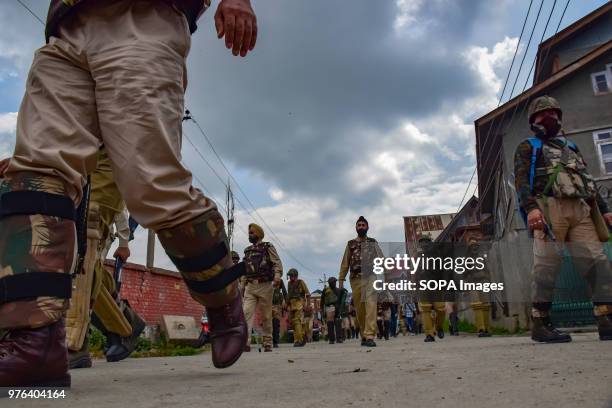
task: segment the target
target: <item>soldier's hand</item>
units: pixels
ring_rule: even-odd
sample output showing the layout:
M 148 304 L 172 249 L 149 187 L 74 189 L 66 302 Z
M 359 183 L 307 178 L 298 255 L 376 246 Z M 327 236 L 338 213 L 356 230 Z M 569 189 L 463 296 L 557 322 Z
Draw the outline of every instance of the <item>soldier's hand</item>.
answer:
M 131 255 L 130 251 L 128 247 L 118 247 L 114 254 L 115 259 L 116 258 L 118 257 L 125 263 L 130 256 Z
M 0 178 L 4 178 L 4 174 L 8 168 L 10 162 L 10 158 L 8 158 L 0 160 Z
M 528 214 L 527 220 L 528 228 L 531 230 L 545 230 L 545 222 L 544 217 L 540 209 L 532 209 Z
M 258 32 L 256 17 L 249 0 L 221 0 L 216 11 L 214 18 L 218 38 L 225 36 L 225 44 L 227 48 L 232 50 L 232 54 L 236 57 L 239 53 L 244 58 L 255 46 Z
M 603 214 L 603 216 L 608 226 L 612 226 L 612 213 L 608 212 L 608 213 Z

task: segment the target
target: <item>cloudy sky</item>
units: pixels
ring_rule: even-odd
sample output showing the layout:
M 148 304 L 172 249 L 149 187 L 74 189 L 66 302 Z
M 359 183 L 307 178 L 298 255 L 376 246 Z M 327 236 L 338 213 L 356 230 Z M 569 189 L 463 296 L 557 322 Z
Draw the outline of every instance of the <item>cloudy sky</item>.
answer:
M 313 288 L 322 275 L 336 275 L 346 241 L 354 236 L 354 221 L 361 214 L 370 220 L 370 235 L 381 241 L 404 241 L 402 216 L 456 211 L 475 166 L 473 121 L 497 105 L 530 1 L 524 0 L 481 1 L 427 0 L 335 0 L 252 0 L 258 18 L 259 36 L 256 50 L 245 59 L 232 57 L 215 35 L 212 20 L 214 10 L 204 14 L 193 37 L 190 57 L 187 104 L 237 182 L 231 181 L 236 197 L 235 249 L 241 252 L 247 243 L 246 230 L 249 222 L 259 222 L 280 253 L 286 270 L 295 266 Z M 14 0 L 0 2 L 0 151 L 0 158 L 10 155 L 14 144 L 16 115 L 34 50 L 44 44 L 43 26 Z M 185 122 L 184 162 L 214 198 L 224 201 L 224 185 L 197 154 L 198 150 L 226 183 L 229 177 L 194 124 Z M 602 0 L 583 0 L 570 2 L 561 29 L 606 2 Z M 133 262 L 145 263 L 146 232 L 140 231 L 133 246 Z M 544 0 L 540 18 L 534 33 L 534 43 L 538 42 L 555 0 Z M 566 0 L 558 0 L 545 38 L 554 33 Z M 519 58 L 523 55 L 540 1 L 534 0 Z M 37 15 L 45 17 L 48 0 L 23 0 Z M 536 48 L 532 43 L 516 90 L 522 88 Z M 158 245 L 155 266 L 173 268 Z

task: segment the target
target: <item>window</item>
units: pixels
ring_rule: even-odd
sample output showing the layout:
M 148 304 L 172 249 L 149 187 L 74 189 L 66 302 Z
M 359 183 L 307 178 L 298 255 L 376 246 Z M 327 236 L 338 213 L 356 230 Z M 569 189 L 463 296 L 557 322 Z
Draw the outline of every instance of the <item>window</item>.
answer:
M 600 166 L 602 175 L 607 174 L 612 174 L 612 128 L 610 129 L 604 129 L 593 133 L 594 143 L 595 141 L 596 151 L 600 160 Z
M 608 70 L 595 73 L 591 74 L 593 88 L 595 95 L 599 95 L 604 94 L 610 92 L 612 85 L 611 86 L 612 81 L 610 78 L 612 74 L 608 74 L 609 68 Z

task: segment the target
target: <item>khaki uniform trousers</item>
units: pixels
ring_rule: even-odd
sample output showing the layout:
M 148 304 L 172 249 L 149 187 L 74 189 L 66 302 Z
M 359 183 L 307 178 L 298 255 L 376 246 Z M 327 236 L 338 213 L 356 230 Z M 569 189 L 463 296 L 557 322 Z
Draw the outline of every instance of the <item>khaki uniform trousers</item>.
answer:
M 595 306 L 595 315 L 602 315 L 612 313 L 612 309 L 609 305 L 612 304 L 612 274 L 609 261 L 603 250 L 603 246 L 599 238 L 590 214 L 591 208 L 584 200 L 570 198 L 560 199 L 548 197 L 547 223 L 549 222 L 556 239 L 553 243 L 541 230 L 534 231 L 534 260 L 532 272 L 532 303 L 545 303 L 552 302 L 556 279 L 560 269 L 562 260 L 562 251 L 565 247 L 569 252 L 576 269 L 586 280 L 593 296 L 593 301 L 607 303 L 607 305 Z M 544 317 L 549 313 L 535 308 L 531 311 L 534 317 Z M 538 200 L 540 208 L 545 208 L 542 199 Z
M 377 293 L 373 286 L 375 277 L 363 278 L 360 276 L 350 278 L 354 306 L 356 311 L 356 319 L 361 332 L 361 337 L 365 339 L 374 339 L 378 330 L 377 325 Z
M 259 307 L 262 325 L 262 340 L 264 346 L 272 346 L 272 299 L 274 290 L 272 281 L 267 281 L 263 282 L 247 282 L 245 289 L 243 303 L 244 312 L 248 327 L 248 333 L 247 346 L 251 341 L 251 331 L 253 326 L 256 308 Z
M 423 330 L 426 335 L 436 336 L 437 330 L 443 329 L 443 325 L 446 315 L 446 302 L 426 302 L 419 302 L 419 306 L 421 313 L 421 317 L 423 326 Z M 435 320 L 431 313 L 435 310 Z
M 307 341 L 311 342 L 312 340 L 313 320 L 313 316 L 307 316 L 309 317 L 304 317 L 303 326 L 304 337 L 305 337 Z
M 289 300 L 290 304 L 289 319 L 291 320 L 294 333 L 294 343 L 301 343 L 304 339 L 303 322 L 303 315 L 304 299 L 300 298 L 294 298 Z
M 85 1 L 60 25 L 57 35 L 36 52 L 29 74 L 17 121 L 15 152 L 5 176 L 8 186 L 17 185 L 19 178 L 33 174 L 40 186 L 64 186 L 65 192 L 76 204 L 80 202 L 87 175 L 94 171 L 99 147 L 104 143 L 111 161 L 116 182 L 130 212 L 143 226 L 157 231 L 177 227 L 216 208 L 215 204 L 192 186 L 192 174 L 181 164 L 182 122 L 184 111 L 184 91 L 187 85 L 186 61 L 191 41 L 187 18 L 166 1 L 145 2 L 129 1 Z M 46 297 L 35 304 L 27 301 L 14 302 L 0 305 L 0 327 L 41 327 L 63 317 L 67 303 L 64 299 Z M 56 260 L 69 259 L 69 253 L 74 254 L 74 246 L 65 245 Z M 214 302 L 224 304 L 228 295 L 223 293 Z M 39 189 L 51 193 L 63 189 L 54 187 Z M 73 272 L 68 268 L 56 269 L 65 273 Z M 9 312 L 12 319 L 2 319 Z

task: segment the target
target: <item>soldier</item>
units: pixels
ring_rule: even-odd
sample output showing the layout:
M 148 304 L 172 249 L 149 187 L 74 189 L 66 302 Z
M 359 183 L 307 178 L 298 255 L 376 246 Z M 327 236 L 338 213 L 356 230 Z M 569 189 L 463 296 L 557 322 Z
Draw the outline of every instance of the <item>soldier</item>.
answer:
M 279 285 L 274 288 L 272 303 L 272 321 L 273 335 L 272 333 L 273 348 L 278 348 L 280 340 L 280 329 L 281 321 L 282 317 L 285 313 L 287 302 L 287 293 L 284 281 L 282 279 Z
M 612 216 L 606 203 L 598 193 L 593 179 L 577 146 L 562 135 L 562 111 L 557 101 L 550 96 L 542 96 L 531 102 L 528 111 L 528 119 L 535 137 L 526 139 L 518 145 L 514 158 L 515 185 L 519 198 L 521 211 L 526 215 L 526 223 L 534 238 L 534 258 L 532 274 L 532 339 L 537 342 L 554 343 L 571 341 L 570 335 L 558 331 L 552 324 L 549 316 L 556 279 L 562 259 L 564 247 L 568 249 L 578 270 L 582 273 L 590 286 L 600 340 L 612 340 L 612 275 L 607 257 L 603 251 L 602 241 L 608 241 L 608 226 L 612 224 Z
M 310 301 L 310 294 L 304 281 L 298 278 L 298 272 L 295 268 L 291 268 L 287 274 L 289 279 L 288 286 L 289 312 L 289 317 L 291 321 L 294 332 L 294 347 L 303 347 L 306 343 L 303 332 L 303 326 L 302 322 L 304 303 L 308 304 Z
M 271 352 L 273 343 L 272 338 L 272 309 L 274 288 L 279 286 L 282 275 L 282 263 L 275 248 L 271 243 L 263 241 L 264 231 L 259 225 L 252 223 L 248 228 L 250 246 L 246 247 L 244 257 L 246 268 L 244 299 L 244 313 L 248 326 L 248 334 L 245 351 L 250 351 L 251 331 L 256 309 L 259 305 L 262 321 L 262 339 L 265 352 Z
M 375 339 L 377 328 L 376 320 L 377 308 L 377 295 L 373 285 L 375 278 L 371 265 L 374 257 L 383 257 L 382 251 L 378 245 L 376 240 L 367 236 L 369 226 L 367 220 L 361 215 L 356 223 L 357 237 L 347 242 L 339 273 L 339 286 L 342 290 L 348 272 L 350 271 L 350 284 L 359 327 L 361 334 L 361 346 L 376 347 Z
M 244 270 L 242 263 L 232 267 L 223 219 L 213 202 L 192 186 L 192 174 L 180 164 L 181 130 L 186 82 L 186 59 L 197 20 L 208 6 L 209 1 L 152 1 L 144 8 L 133 2 L 68 1 L 51 0 L 46 27 L 46 43 L 35 55 L 18 116 L 15 151 L 0 187 L 0 290 L 0 329 L 7 329 L 9 334 L 0 339 L 0 386 L 69 386 L 64 316 L 71 293 L 71 276 L 76 258 L 76 209 L 81 201 L 86 176 L 95 170 L 97 152 L 102 143 L 106 146 L 116 182 L 130 212 L 140 224 L 155 231 L 164 249 L 183 276 L 192 297 L 207 308 L 210 326 L 213 365 L 219 368 L 231 366 L 241 355 L 248 334 L 236 281 Z M 215 17 L 217 32 L 234 54 L 244 56 L 255 47 L 257 28 L 255 15 L 248 0 L 220 0 Z
M 66 316 L 66 335 L 70 368 L 91 368 L 91 360 L 89 355 L 87 334 L 90 321 L 90 309 L 94 311 L 91 321 L 107 338 L 107 347 L 104 353 L 108 361 L 119 361 L 129 356 L 136 346 L 136 340 L 145 327 L 145 323 L 125 300 L 120 300 L 113 276 L 107 271 L 103 264 L 112 242 L 111 231 L 116 222 L 119 245 L 113 256 L 125 263 L 130 255 L 128 243 L 130 232 L 125 205 L 114 181 L 111 164 L 105 149 L 101 149 L 98 154 L 97 168 L 91 175 L 91 196 L 88 210 L 87 235 L 87 251 L 81 272 L 76 275 L 73 288 L 71 304 Z
M 446 316 L 446 304 L 444 300 L 444 294 L 439 291 L 430 291 L 426 290 L 419 293 L 419 306 L 422 313 L 421 317 L 424 331 L 426 335 L 424 342 L 434 342 L 436 333 L 441 340 L 444 336 L 443 324 Z M 433 257 L 437 256 L 432 239 L 428 234 L 421 234 L 417 237 L 418 241 L 418 256 Z M 416 272 L 419 280 L 443 279 L 445 277 L 440 275 L 440 271 L 430 270 L 426 268 L 422 268 Z M 435 320 L 431 314 L 435 312 Z
M 343 342 L 341 333 L 342 329 L 340 315 L 340 309 L 346 298 L 346 289 L 337 288 L 337 279 L 331 276 L 328 280 L 328 285 L 324 289 L 321 296 L 321 304 L 324 308 L 324 313 L 326 320 L 329 344 L 334 344 L 337 340 L 338 344 Z

